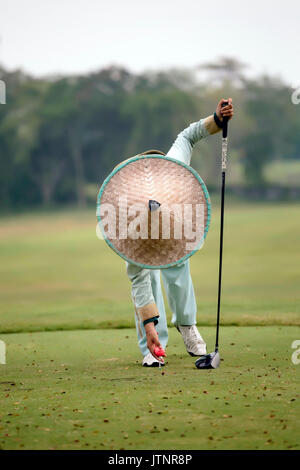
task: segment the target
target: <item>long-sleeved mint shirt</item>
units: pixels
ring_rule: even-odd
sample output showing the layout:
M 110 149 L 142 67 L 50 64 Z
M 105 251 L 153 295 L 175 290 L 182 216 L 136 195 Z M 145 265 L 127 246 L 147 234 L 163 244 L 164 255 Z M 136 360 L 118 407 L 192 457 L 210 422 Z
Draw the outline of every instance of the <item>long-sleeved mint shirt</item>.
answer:
M 178 135 L 175 141 L 170 149 L 166 155 L 170 157 L 178 160 L 190 165 L 191 158 L 193 149 L 196 143 L 206 136 L 213 134 L 219 131 L 220 129 L 215 123 L 213 116 L 208 117 L 200 120 L 191 124 Z
M 215 123 L 213 115 L 212 115 L 191 124 L 181 132 L 178 135 L 176 139 L 166 155 L 170 157 L 178 160 L 190 165 L 191 158 L 193 149 L 196 143 L 206 136 L 214 134 L 221 130 Z M 150 150 L 137 155 L 136 156 L 149 154 L 154 153 L 158 151 Z M 130 158 L 122 162 L 115 167 L 116 168 L 122 163 L 123 163 L 133 157 Z

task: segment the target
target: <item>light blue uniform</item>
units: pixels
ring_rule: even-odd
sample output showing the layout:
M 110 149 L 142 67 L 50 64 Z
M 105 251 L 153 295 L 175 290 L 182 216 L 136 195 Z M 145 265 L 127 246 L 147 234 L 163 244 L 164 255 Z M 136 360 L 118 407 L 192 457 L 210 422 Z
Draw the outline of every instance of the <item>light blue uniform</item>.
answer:
M 146 306 L 155 304 L 159 313 L 158 323 L 156 327 L 161 344 L 165 349 L 168 339 L 168 334 L 164 302 L 161 287 L 160 270 L 153 270 L 145 269 L 126 262 L 127 269 L 127 273 L 131 281 L 131 291 L 135 309 L 135 317 L 138 339 L 138 343 L 143 356 L 145 356 L 149 353 L 143 321 L 143 315 L 139 314 L 139 309 L 143 310 Z M 189 260 L 188 260 L 176 266 L 161 270 L 163 282 L 170 308 L 173 312 L 172 323 L 176 325 L 192 325 L 196 324 L 196 313 L 197 309 L 193 285 L 190 273 Z M 167 155 L 189 165 L 191 158 L 194 145 L 203 138 L 220 130 L 214 122 L 213 115 L 192 124 L 178 135 Z

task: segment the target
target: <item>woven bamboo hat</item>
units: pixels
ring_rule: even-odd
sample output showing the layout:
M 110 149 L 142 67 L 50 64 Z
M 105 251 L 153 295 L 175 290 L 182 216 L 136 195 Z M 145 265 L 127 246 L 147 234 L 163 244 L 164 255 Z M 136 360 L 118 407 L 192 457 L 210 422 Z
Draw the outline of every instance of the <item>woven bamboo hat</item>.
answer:
M 98 225 L 107 244 L 125 260 L 144 268 L 159 269 L 171 267 L 185 260 L 193 254 L 202 246 L 208 230 L 210 221 L 210 198 L 204 182 L 196 171 L 184 163 L 166 156 L 158 151 L 149 151 L 131 158 L 118 165 L 105 180 L 100 189 L 97 200 L 97 213 Z

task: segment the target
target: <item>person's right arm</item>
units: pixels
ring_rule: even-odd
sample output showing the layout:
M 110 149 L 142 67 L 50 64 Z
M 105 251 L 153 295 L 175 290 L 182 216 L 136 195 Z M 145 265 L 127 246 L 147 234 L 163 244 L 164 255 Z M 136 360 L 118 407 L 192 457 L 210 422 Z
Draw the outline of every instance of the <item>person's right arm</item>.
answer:
M 157 347 L 162 348 L 162 347 L 159 341 L 158 334 L 155 328 L 155 326 L 153 322 L 149 322 L 151 323 L 148 323 L 144 326 L 146 334 L 147 341 L 147 345 L 149 350 L 154 357 L 161 362 L 163 362 L 162 358 L 157 356 L 154 352 L 155 347 Z
M 154 354 L 154 349 L 156 346 L 161 347 L 155 325 L 159 316 L 159 313 L 155 301 L 152 290 L 150 271 L 149 269 L 145 269 L 127 262 L 126 265 L 127 269 L 127 273 L 132 284 L 132 295 L 139 323 L 141 320 L 144 326 L 147 340 L 147 346 L 152 355 L 159 361 L 163 362 L 163 360 Z M 154 317 L 155 321 L 147 322 Z

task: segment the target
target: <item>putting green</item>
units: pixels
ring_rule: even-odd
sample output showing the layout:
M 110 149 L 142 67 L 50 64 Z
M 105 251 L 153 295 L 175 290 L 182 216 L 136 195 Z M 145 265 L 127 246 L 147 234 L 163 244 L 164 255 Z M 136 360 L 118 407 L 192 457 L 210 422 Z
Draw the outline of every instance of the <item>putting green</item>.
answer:
M 179 333 L 171 327 L 166 368 L 160 369 L 148 369 L 140 367 L 140 358 L 134 329 L 71 331 L 10 334 L 2 334 L 0 338 L 7 344 L 7 365 L 0 365 L 1 380 L 0 445 L 2 449 L 234 449 L 299 449 L 299 377 L 300 365 L 294 365 L 291 360 L 293 340 L 300 339 L 300 328 L 293 326 L 223 327 L 221 331 L 221 368 L 210 371 L 200 371 L 194 368 L 194 360 L 186 354 Z M 211 349 L 214 341 L 215 328 L 205 327 L 200 329 Z

